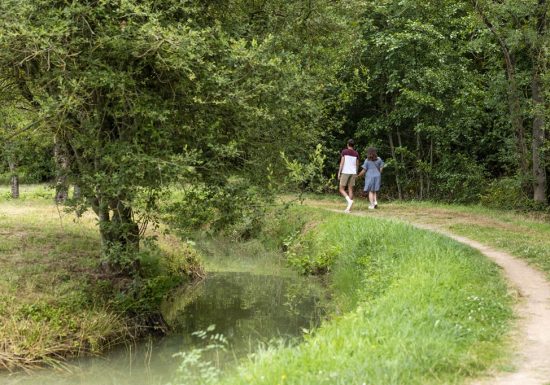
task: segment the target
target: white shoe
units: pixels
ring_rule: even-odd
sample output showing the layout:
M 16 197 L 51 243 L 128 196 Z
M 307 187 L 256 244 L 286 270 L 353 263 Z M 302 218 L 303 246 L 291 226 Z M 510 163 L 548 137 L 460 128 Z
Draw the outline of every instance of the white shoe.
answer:
M 348 203 L 347 207 L 345 211 L 348 212 L 350 212 L 351 208 L 353 204 L 353 200 L 350 199 L 348 202 Z
M 370 205 L 369 204 L 368 209 L 371 210 L 375 209 L 375 206 L 374 205 Z
M 377 208 L 378 206 L 377 202 L 375 200 L 374 204 L 374 208 Z

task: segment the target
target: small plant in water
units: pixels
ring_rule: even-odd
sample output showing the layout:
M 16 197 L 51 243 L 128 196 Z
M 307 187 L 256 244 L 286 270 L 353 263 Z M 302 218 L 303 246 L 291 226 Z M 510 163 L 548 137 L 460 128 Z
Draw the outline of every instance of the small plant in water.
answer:
M 225 351 L 228 343 L 226 338 L 222 334 L 214 333 L 215 325 L 211 325 L 204 331 L 202 330 L 191 333 L 195 336 L 204 341 L 205 346 L 185 352 L 176 353 L 173 357 L 178 357 L 182 359 L 181 363 L 177 370 L 175 379 L 167 385 L 205 385 L 217 383 L 220 377 L 221 371 L 219 357 L 218 355 L 219 351 Z M 215 362 L 210 361 L 205 358 L 205 356 L 215 355 Z

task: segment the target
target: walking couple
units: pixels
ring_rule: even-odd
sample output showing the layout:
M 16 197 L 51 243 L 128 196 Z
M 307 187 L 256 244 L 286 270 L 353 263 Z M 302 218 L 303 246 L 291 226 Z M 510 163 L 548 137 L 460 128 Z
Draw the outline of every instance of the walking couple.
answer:
M 347 148 L 342 150 L 339 170 L 338 174 L 339 184 L 339 191 L 345 198 L 347 202 L 347 206 L 344 212 L 349 213 L 353 204 L 353 189 L 355 185 L 356 178 L 361 177 L 365 174 L 365 182 L 364 191 L 369 193 L 368 194 L 370 204 L 367 209 L 374 209 L 378 207 L 377 198 L 377 193 L 380 189 L 381 179 L 381 173 L 384 167 L 384 163 L 377 153 L 375 148 L 368 148 L 367 153 L 367 157 L 361 167 L 362 169 L 358 175 L 357 172 L 360 162 L 360 158 L 358 153 L 354 148 L 354 142 L 351 138 L 347 143 Z

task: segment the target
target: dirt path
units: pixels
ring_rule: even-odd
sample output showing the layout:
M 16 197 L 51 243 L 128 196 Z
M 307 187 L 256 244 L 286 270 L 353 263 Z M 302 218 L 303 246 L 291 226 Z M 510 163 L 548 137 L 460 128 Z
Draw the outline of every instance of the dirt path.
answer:
M 519 318 L 518 327 L 514 334 L 517 346 L 514 355 L 514 369 L 509 372 L 489 373 L 487 377 L 481 378 L 471 382 L 471 385 L 550 385 L 550 282 L 546 280 L 543 273 L 531 267 L 525 262 L 507 253 L 499 251 L 468 238 L 454 234 L 437 225 L 422 223 L 401 218 L 400 220 L 411 224 L 415 227 L 439 233 L 478 250 L 501 267 L 505 276 L 511 285 L 519 292 L 520 300 L 516 306 L 515 311 Z M 366 212 L 358 211 L 352 215 L 366 215 Z M 377 210 L 377 216 L 386 217 L 382 212 Z M 423 218 L 422 222 L 426 222 L 429 218 Z M 390 213 L 389 217 L 395 218 Z M 332 211 L 342 211 L 330 209 Z

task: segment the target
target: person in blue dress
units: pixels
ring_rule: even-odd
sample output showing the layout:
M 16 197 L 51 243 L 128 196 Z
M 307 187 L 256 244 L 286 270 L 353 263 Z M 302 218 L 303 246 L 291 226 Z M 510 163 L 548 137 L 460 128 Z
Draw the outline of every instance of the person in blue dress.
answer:
M 368 194 L 370 204 L 368 209 L 374 209 L 378 207 L 377 198 L 377 194 L 380 189 L 381 181 L 381 173 L 384 167 L 384 163 L 382 159 L 378 157 L 376 149 L 371 147 L 367 151 L 367 157 L 362 166 L 362 170 L 359 174 L 358 177 L 365 175 L 365 184 L 364 191 L 369 193 Z

